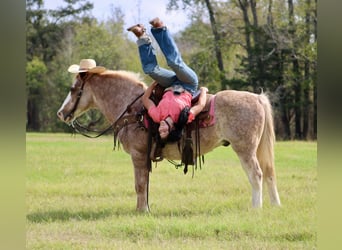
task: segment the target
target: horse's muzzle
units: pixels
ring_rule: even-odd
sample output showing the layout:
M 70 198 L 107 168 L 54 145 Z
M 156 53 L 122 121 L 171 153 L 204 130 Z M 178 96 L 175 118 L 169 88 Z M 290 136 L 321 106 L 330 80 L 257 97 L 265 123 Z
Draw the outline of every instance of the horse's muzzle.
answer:
M 71 119 L 71 118 L 70 116 L 66 116 L 62 110 L 59 110 L 57 113 L 58 118 L 62 121 L 66 123 L 69 123 Z

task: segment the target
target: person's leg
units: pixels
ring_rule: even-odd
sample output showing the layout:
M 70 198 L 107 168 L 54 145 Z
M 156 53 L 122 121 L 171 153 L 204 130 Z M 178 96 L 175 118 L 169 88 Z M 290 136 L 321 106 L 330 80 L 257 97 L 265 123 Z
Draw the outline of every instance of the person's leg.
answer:
M 151 44 L 152 43 L 142 43 L 138 48 L 141 62 L 144 73 L 148 75 L 162 86 L 167 87 L 171 86 L 171 84 L 177 80 L 177 78 L 175 72 L 159 67 L 156 57 L 155 52 L 155 50 Z M 140 39 L 137 41 L 141 41 Z
M 159 25 L 154 25 L 153 20 L 150 23 L 154 26 L 151 31 L 157 42 L 166 59 L 167 63 L 170 67 L 176 74 L 179 81 L 192 85 L 190 88 L 191 92 L 193 92 L 197 89 L 198 85 L 198 78 L 196 73 L 189 67 L 183 61 L 180 53 L 175 42 L 169 32 L 167 27 Z M 184 86 L 187 90 L 186 86 Z
M 128 31 L 132 31 L 138 38 L 137 43 L 141 62 L 144 73 L 148 75 L 162 86 L 165 87 L 169 87 L 173 82 L 177 80 L 175 72 L 159 67 L 155 53 L 155 49 L 153 47 L 151 43 L 151 38 L 145 33 L 145 29 L 143 25 L 137 24 L 127 29 Z

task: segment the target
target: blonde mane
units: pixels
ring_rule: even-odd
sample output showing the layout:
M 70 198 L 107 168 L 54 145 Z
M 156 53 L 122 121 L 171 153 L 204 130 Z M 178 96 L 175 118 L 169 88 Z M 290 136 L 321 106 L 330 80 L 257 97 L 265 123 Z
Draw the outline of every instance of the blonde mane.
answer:
M 136 73 L 131 71 L 121 70 L 106 70 L 100 74 L 101 76 L 118 77 L 124 78 L 132 81 L 143 86 L 144 89 L 148 87 L 147 86 L 143 81 L 142 77 L 141 77 L 140 73 Z

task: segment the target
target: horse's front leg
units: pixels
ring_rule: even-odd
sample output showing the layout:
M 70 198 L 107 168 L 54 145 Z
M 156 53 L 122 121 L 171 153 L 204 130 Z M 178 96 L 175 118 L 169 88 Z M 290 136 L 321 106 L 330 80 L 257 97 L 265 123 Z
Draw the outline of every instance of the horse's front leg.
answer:
M 133 156 L 132 159 L 134 165 L 135 187 L 136 192 L 137 196 L 137 208 L 136 206 L 137 211 L 145 212 L 149 212 L 148 198 L 149 186 L 149 169 L 147 165 L 146 164 L 146 159 L 133 159 Z

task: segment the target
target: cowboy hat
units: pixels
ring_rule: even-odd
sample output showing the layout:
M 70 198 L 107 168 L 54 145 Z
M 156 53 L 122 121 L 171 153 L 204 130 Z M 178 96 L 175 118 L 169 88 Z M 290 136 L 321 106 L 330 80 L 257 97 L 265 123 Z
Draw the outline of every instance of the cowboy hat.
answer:
M 80 65 L 74 64 L 69 67 L 68 70 L 71 73 L 79 73 L 84 72 L 97 73 L 101 73 L 106 70 L 106 68 L 101 66 L 96 66 L 96 64 L 95 60 L 91 59 L 83 59 L 80 61 Z

